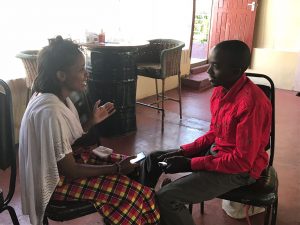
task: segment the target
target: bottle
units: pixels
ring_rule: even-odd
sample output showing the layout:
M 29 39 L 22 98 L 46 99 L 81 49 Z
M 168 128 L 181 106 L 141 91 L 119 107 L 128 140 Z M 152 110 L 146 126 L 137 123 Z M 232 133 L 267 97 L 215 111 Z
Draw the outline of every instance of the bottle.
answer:
M 101 29 L 101 33 L 99 34 L 98 39 L 99 43 L 105 43 L 105 32 L 104 34 L 103 29 Z

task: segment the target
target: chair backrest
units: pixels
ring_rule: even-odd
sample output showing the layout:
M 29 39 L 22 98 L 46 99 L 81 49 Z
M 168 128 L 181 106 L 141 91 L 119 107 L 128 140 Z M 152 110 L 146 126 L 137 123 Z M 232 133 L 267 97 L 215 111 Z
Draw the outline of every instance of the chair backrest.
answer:
M 12 107 L 12 101 L 11 92 L 9 87 L 4 81 L 0 79 L 0 125 L 1 123 L 0 130 L 0 170 L 4 170 L 10 167 L 11 169 L 10 183 L 9 190 L 4 203 L 7 204 L 11 199 L 13 195 L 15 189 L 16 171 L 16 152 L 14 136 L 13 114 Z
M 144 63 L 144 62 L 157 64 L 161 64 L 161 72 L 163 77 L 166 77 L 174 75 L 180 74 L 180 65 L 182 49 L 185 45 L 182 41 L 171 39 L 154 39 L 149 41 L 149 45 L 140 49 L 138 54 L 137 63 Z
M 246 74 L 256 85 L 262 89 L 262 90 L 270 100 L 272 106 L 272 110 L 271 129 L 269 143 L 266 147 L 266 150 L 270 150 L 269 165 L 272 166 L 273 164 L 275 145 L 275 87 L 273 82 L 271 78 L 266 75 L 262 74 L 252 73 L 246 73 Z
M 39 51 L 37 50 L 26 50 L 28 51 L 23 51 L 16 55 L 16 57 L 21 59 L 24 65 L 25 70 L 26 74 L 26 85 L 29 89 L 31 88 L 35 78 L 36 78 L 37 74 L 37 56 Z

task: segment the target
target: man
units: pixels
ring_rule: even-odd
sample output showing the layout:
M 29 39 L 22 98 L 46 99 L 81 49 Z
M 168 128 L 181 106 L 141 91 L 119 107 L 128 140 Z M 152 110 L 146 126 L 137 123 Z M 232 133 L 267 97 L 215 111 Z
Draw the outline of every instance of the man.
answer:
M 211 99 L 211 124 L 208 132 L 191 143 L 183 145 L 177 150 L 155 152 L 149 155 L 142 165 L 142 182 L 146 185 L 154 187 L 163 169 L 166 173 L 193 172 L 162 187 L 157 194 L 163 224 L 170 225 L 189 225 L 194 223 L 191 215 L 185 206 L 186 204 L 202 202 L 216 197 L 233 189 L 255 182 L 266 167 L 268 162 L 268 156 L 264 148 L 268 144 L 271 124 L 271 104 L 263 92 L 243 74 L 250 64 L 250 50 L 246 44 L 237 40 L 228 40 L 220 43 L 213 48 L 209 57 L 210 66 L 208 70 L 211 84 L 215 87 Z M 159 160 L 166 162 L 167 166 L 161 169 L 158 164 Z

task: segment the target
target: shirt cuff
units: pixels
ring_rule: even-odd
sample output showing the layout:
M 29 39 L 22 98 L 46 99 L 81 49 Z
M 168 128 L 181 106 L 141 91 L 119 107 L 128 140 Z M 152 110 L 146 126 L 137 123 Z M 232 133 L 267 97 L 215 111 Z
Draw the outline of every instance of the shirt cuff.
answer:
M 181 145 L 180 148 L 182 151 L 184 156 L 188 157 L 194 155 L 195 150 L 194 143 L 188 143 L 190 144 Z
M 194 157 L 196 158 L 192 158 L 191 161 L 191 169 L 194 171 L 200 170 L 204 170 L 205 168 L 205 157 Z

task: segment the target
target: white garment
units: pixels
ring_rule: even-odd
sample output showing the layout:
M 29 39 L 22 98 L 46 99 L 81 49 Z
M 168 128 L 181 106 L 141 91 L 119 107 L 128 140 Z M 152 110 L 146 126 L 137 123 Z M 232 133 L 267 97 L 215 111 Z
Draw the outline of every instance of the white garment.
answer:
M 246 205 L 240 203 L 227 200 L 222 200 L 222 208 L 226 213 L 229 216 L 236 219 L 240 219 L 245 218 L 247 217 L 245 209 Z M 251 216 L 265 211 L 265 208 L 261 207 L 250 206 L 248 210 L 248 215 Z
M 59 175 L 57 166 L 57 162 L 63 158 L 72 151 L 71 146 L 75 140 L 82 136 L 83 130 L 79 120 L 78 113 L 74 105 L 68 97 L 67 102 L 68 107 L 62 102 L 59 99 L 56 95 L 47 93 L 38 95 L 32 97 L 27 107 L 21 123 L 19 145 L 19 166 L 22 206 L 22 210 L 24 214 L 29 214 L 31 223 L 34 225 L 42 224 L 42 221 L 47 204 L 59 181 Z

